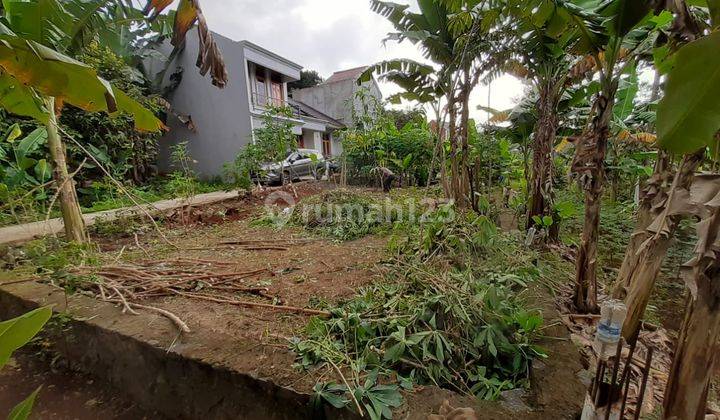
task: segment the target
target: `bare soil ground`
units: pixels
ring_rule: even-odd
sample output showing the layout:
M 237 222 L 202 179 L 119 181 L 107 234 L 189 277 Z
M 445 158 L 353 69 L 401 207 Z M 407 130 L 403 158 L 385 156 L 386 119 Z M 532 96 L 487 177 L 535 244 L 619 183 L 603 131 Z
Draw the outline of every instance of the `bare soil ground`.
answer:
M 242 272 L 266 269 L 263 273 L 234 282 L 233 287 L 267 287 L 266 297 L 235 296 L 244 300 L 298 307 L 316 307 L 335 303 L 354 294 L 358 288 L 378 279 L 378 267 L 384 257 L 385 238 L 371 237 L 344 243 L 308 236 L 302 229 L 289 227 L 278 230 L 272 227 L 254 226 L 252 221 L 264 211 L 263 204 L 266 193 L 195 209 L 186 209 L 167 216 L 163 224 L 165 236 L 178 248 L 166 244 L 153 230 L 139 237 L 136 245 L 134 237 L 120 235 L 115 238 L 96 238 L 110 262 L 125 248 L 120 261 L 165 261 L 180 258 L 211 261 L 234 262 L 227 270 Z M 247 308 L 177 296 L 146 300 L 141 303 L 170 310 L 187 323 L 192 332 L 179 337 L 172 347 L 177 348 L 199 342 L 206 348 L 197 350 L 212 352 L 214 359 L 229 361 L 235 369 L 268 379 L 300 391 L 309 392 L 320 377 L 330 372 L 300 373 L 293 367 L 294 356 L 288 349 L 289 338 L 297 335 L 310 316 L 255 308 Z M 292 194 L 297 193 L 297 200 L 316 194 L 328 188 L 334 188 L 332 184 L 308 182 L 284 188 Z M 278 249 L 247 250 L 240 246 L 222 244 L 234 241 L 262 242 L 269 245 L 278 240 Z M 304 240 L 293 245 L 284 241 L 296 239 Z

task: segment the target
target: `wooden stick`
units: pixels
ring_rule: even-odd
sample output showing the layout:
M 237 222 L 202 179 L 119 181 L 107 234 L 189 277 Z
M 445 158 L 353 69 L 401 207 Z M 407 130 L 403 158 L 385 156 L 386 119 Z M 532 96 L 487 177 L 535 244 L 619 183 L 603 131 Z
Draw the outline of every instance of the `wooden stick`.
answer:
M 177 294 L 183 296 L 220 303 L 230 304 L 240 306 L 264 308 L 274 310 L 298 313 L 302 314 L 315 315 L 324 317 L 328 317 L 332 314 L 326 311 L 309 309 L 290 306 L 266 304 L 246 301 L 223 299 L 218 298 L 201 294 L 184 292 L 177 291 Z
M 271 250 L 286 251 L 290 248 L 285 247 L 270 245 L 264 246 L 266 245 L 255 245 L 253 246 L 241 246 L 237 249 L 246 250 L 252 250 L 256 251 Z
M 350 386 L 345 377 L 341 371 L 338 367 L 332 360 L 328 359 L 328 361 L 340 376 L 348 390 L 348 392 L 352 398 L 361 417 L 364 417 L 364 413 Z
M 110 288 L 117 294 L 120 299 L 122 304 L 123 304 L 124 308 L 123 312 L 126 310 L 130 312 L 131 314 L 135 315 L 139 315 L 137 312 L 132 309 L 125 298 L 122 294 L 118 289 L 117 287 L 111 286 Z
M 286 245 L 295 244 L 300 244 L 314 242 L 319 241 L 315 239 L 288 239 L 286 240 L 239 240 L 223 241 L 219 244 L 234 245 L 259 244 L 288 244 Z
M 151 311 L 156 312 L 166 317 L 172 321 L 181 331 L 187 333 L 192 332 L 184 321 L 183 321 L 177 316 L 171 312 L 160 308 L 138 304 L 136 303 L 128 302 L 128 306 L 138 309 Z M 120 299 L 104 299 L 104 301 L 114 303 L 123 303 Z
M 150 306 L 142 305 L 134 303 L 130 303 L 130 305 L 138 309 L 143 309 L 151 311 L 156 312 L 168 318 L 178 326 L 181 331 L 186 333 L 190 333 L 191 331 L 185 322 L 184 322 L 178 317 L 174 314 L 164 309 L 159 308 Z

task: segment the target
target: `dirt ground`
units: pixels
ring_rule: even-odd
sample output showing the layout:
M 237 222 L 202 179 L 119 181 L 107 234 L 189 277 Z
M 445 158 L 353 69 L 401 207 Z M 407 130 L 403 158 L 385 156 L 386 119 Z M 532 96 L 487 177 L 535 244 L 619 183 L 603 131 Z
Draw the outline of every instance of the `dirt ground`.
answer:
M 45 360 L 39 355 L 26 350 L 15 353 L 10 363 L 0 370 L 0 416 L 10 412 L 14 406 L 39 387 L 42 387 L 36 399 L 31 419 L 70 419 L 99 420 L 111 419 L 124 420 L 161 420 L 165 418 L 159 413 L 146 411 L 121 396 L 113 389 L 102 382 L 80 373 L 67 371 L 62 367 L 53 366 L 49 360 Z
M 128 226 L 110 226 L 115 232 L 97 232 L 94 239 L 103 251 L 103 261 L 108 264 L 138 261 L 167 261 L 179 258 L 190 258 L 196 261 L 222 261 L 231 270 L 241 271 L 266 270 L 233 283 L 239 287 L 266 287 L 266 296 L 234 296 L 257 302 L 321 309 L 351 296 L 361 287 L 380 280 L 386 257 L 386 238 L 374 236 L 342 243 L 310 236 L 300 228 L 285 227 L 281 230 L 266 226 L 259 226 L 252 221 L 263 211 L 264 195 L 225 202 L 200 209 L 188 209 L 167 215 L 163 223 L 164 239 L 152 229 L 134 230 Z M 199 357 L 208 356 L 233 368 L 302 392 L 310 392 L 317 381 L 333 379 L 334 372 L 327 369 L 301 372 L 293 366 L 294 356 L 288 348 L 289 339 L 299 334 L 309 319 L 308 315 L 237 306 L 177 296 L 145 299 L 141 303 L 171 311 L 187 323 L 192 333 L 179 335 L 169 347 L 169 351 L 186 348 Z M 579 412 L 584 388 L 580 379 L 583 371 L 578 354 L 564 327 L 552 326 L 557 316 L 549 293 L 537 291 L 531 295 L 534 304 L 546 313 L 548 339 L 543 344 L 549 351 L 550 359 L 538 363 L 534 377 L 536 391 L 527 397 L 535 410 L 521 415 L 528 418 L 571 418 Z M 409 418 L 419 418 L 436 411 L 446 398 L 457 406 L 475 406 L 481 418 L 507 418 L 511 411 L 498 403 L 479 402 L 429 386 L 405 397 L 414 414 Z M 301 183 L 294 187 L 298 200 L 333 187 L 331 183 Z M 286 241 L 275 249 L 247 249 L 243 246 L 224 243 L 244 241 L 270 243 L 289 240 L 303 240 L 289 245 Z M 84 419 L 97 418 L 98 408 L 113 407 L 111 399 L 108 404 L 102 403 L 74 416 Z M 112 418 L 143 418 L 144 413 L 132 412 L 132 417 L 123 417 L 123 410 Z M 140 335 L 143 330 L 154 326 L 138 322 L 135 327 Z M 410 413 L 405 408 L 398 418 L 405 418 Z M 90 394 L 89 400 L 106 401 Z M 86 407 L 85 402 L 76 402 L 75 407 Z M 21 372 L 10 371 L 10 380 Z M 0 375 L 0 391 L 3 383 Z M 3 406 L 0 398 L 0 413 Z
M 385 256 L 386 238 L 368 237 L 344 243 L 308 236 L 302 229 L 289 227 L 279 230 L 274 227 L 254 226 L 252 221 L 264 212 L 265 194 L 196 209 L 179 211 L 166 217 L 163 224 L 165 235 L 175 246 L 170 246 L 153 231 L 138 236 L 138 245 L 133 236 L 100 237 L 96 238 L 109 260 L 114 260 L 124 248 L 120 261 L 172 260 L 178 258 L 237 263 L 225 269 L 240 272 L 267 269 L 263 273 L 234 282 L 233 287 L 263 287 L 268 289 L 265 298 L 240 295 L 234 297 L 258 302 L 300 307 L 322 307 L 352 296 L 358 288 L 377 280 L 377 268 Z M 310 392 L 317 379 L 328 372 L 300 373 L 293 367 L 294 356 L 288 349 L 289 340 L 300 332 L 311 316 L 266 310 L 261 308 L 248 308 L 175 296 L 146 300 L 141 303 L 169 310 L 185 321 L 192 332 L 179 337 L 173 348 L 200 342 L 212 353 L 214 359 L 228 361 L 235 369 L 279 383 L 302 392 Z M 284 188 L 298 200 L 335 187 L 331 184 L 310 182 Z M 293 245 L 284 241 L 278 249 L 247 250 L 240 246 L 227 245 L 222 242 L 261 241 L 268 244 L 289 240 L 301 240 Z

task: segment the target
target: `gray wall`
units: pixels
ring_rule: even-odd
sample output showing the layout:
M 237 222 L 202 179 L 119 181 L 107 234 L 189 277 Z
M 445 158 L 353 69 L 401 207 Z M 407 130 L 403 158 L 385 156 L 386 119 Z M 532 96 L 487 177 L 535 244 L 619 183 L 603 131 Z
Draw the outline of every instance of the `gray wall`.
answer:
M 313 87 L 293 91 L 293 99 L 304 103 L 324 113 L 348 126 L 352 125 L 352 112 L 348 100 L 354 99 L 354 95 L 361 87 L 353 80 L 344 80 L 333 83 L 326 83 Z M 378 100 L 382 100 L 382 95 L 375 81 L 363 83 L 362 87 L 368 89 L 371 95 L 375 96 Z M 358 111 L 359 107 L 358 101 L 353 100 L 353 104 Z
M 168 71 L 166 77 L 170 76 L 178 65 L 184 69 L 181 83 L 168 99 L 177 113 L 190 115 L 196 127 L 195 133 L 186 128 L 176 117 L 169 115 L 167 124 L 170 130 L 160 141 L 159 152 L 159 167 L 162 172 L 172 171 L 169 157 L 171 146 L 186 140 L 191 154 L 197 162 L 194 167 L 201 177 L 207 178 L 222 174 L 223 163 L 232 161 L 241 149 L 251 141 L 252 132 L 251 128 L 245 59 L 243 55 L 243 45 L 217 34 L 213 34 L 223 55 L 228 73 L 228 83 L 224 89 L 219 89 L 211 84 L 210 75 L 201 76 L 195 64 L 198 51 L 198 36 L 194 29 L 188 33 L 186 49 L 178 55 Z

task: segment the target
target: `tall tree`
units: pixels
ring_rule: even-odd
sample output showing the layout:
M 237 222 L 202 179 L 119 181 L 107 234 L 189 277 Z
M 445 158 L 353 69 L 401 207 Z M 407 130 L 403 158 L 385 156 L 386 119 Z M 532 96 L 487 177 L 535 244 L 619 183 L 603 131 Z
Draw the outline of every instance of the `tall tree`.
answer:
M 623 326 L 623 335 L 628 342 L 634 342 L 639 334 L 641 322 L 661 267 L 680 223 L 687 215 L 680 213 L 670 213 L 669 209 L 686 198 L 676 191 L 690 191 L 695 177 L 695 173 L 705 159 L 705 147 L 701 147 L 693 152 L 685 155 L 673 174 L 673 167 L 668 153 L 660 151 L 653 175 L 645 188 L 638 213 L 637 225 L 626 252 L 613 292 L 613 297 L 626 300 L 628 315 Z M 676 51 L 686 44 L 702 36 L 703 22 L 694 18 L 686 4 L 681 1 L 669 4 L 670 10 L 675 17 L 672 25 L 668 44 L 658 46 L 657 51 Z M 673 114 L 667 114 L 667 102 L 663 99 L 662 118 L 657 121 L 661 128 L 666 127 L 678 118 Z M 662 62 L 671 57 L 664 57 L 656 63 L 657 71 L 663 70 Z M 683 60 L 692 60 L 696 57 L 689 57 L 683 53 Z M 667 135 L 662 131 L 662 142 Z M 666 12 L 668 19 L 670 14 Z
M 616 98 L 620 81 L 635 64 L 635 52 L 652 45 L 652 40 L 648 35 L 656 24 L 646 20 L 650 11 L 650 3 L 645 1 L 626 0 L 602 1 L 594 0 L 581 2 L 566 3 L 583 40 L 582 45 L 591 56 L 599 79 L 599 91 L 594 98 L 590 118 L 577 144 L 572 170 L 585 194 L 585 205 L 583 231 L 576 260 L 575 292 L 572 300 L 580 311 L 593 312 L 598 310 L 597 261 L 601 201 L 605 180 L 605 160 Z M 640 23 L 647 27 L 636 28 Z
M 696 230 L 698 240 L 691 260 L 683 265 L 683 278 L 690 291 L 683 323 L 680 331 L 664 399 L 664 417 L 670 419 L 704 419 L 711 381 L 720 357 L 717 350 L 720 337 L 720 173 L 695 175 L 691 188 L 672 188 L 669 194 L 677 198 L 669 198 L 665 215 L 658 218 L 661 224 L 659 231 L 665 234 L 667 218 L 679 214 L 693 215 L 697 221 Z M 699 2 L 708 9 L 709 25 L 696 24 L 687 18 L 687 8 L 673 9 L 679 2 L 668 4 L 677 19 L 674 28 L 680 36 L 697 36 L 698 38 L 680 48 L 673 59 L 674 64 L 670 70 L 664 96 L 658 108 L 658 140 L 662 147 L 675 154 L 685 154 L 686 160 L 708 149 L 715 160 L 720 140 L 720 105 L 717 100 L 720 90 L 720 58 L 716 53 L 720 47 L 720 3 L 713 1 Z
M 293 91 L 293 90 L 307 88 L 316 86 L 323 82 L 322 78 L 317 71 L 313 70 L 302 70 L 300 74 L 300 80 L 288 83 L 288 90 Z
M 400 42 L 407 40 L 419 47 L 425 57 L 435 63 L 437 75 L 434 79 L 437 89 L 432 90 L 444 92 L 445 106 L 448 117 L 450 149 L 450 180 L 449 195 L 461 209 L 471 206 L 470 181 L 468 170 L 468 130 L 470 94 L 478 82 L 485 69 L 479 60 L 482 51 L 487 51 L 489 44 L 484 38 L 490 28 L 483 28 L 481 20 L 483 9 L 469 6 L 478 2 L 459 2 L 435 0 L 422 0 L 418 2 L 420 13 L 411 12 L 408 6 L 395 3 L 373 0 L 371 6 L 374 11 L 386 17 L 393 25 L 396 32 L 389 34 L 388 39 Z M 392 61 L 395 70 L 409 62 L 403 60 Z M 422 72 L 434 67 L 421 65 Z
M 559 122 L 559 108 L 565 92 L 571 85 L 570 69 L 572 62 L 571 48 L 578 40 L 570 21 L 570 14 L 561 3 L 548 0 L 540 0 L 520 3 L 508 2 L 502 12 L 515 21 L 510 44 L 514 58 L 500 63 L 500 70 L 530 82 L 537 95 L 537 100 L 535 105 L 537 118 L 532 137 L 533 162 L 531 180 L 529 187 L 529 204 L 527 210 L 527 228 L 532 227 L 537 219 L 546 216 L 553 217 L 553 178 L 554 168 L 552 151 Z

